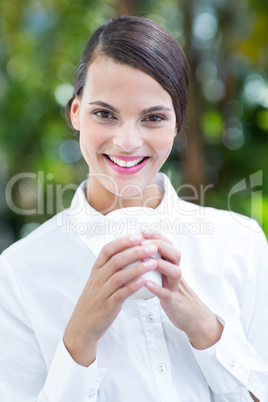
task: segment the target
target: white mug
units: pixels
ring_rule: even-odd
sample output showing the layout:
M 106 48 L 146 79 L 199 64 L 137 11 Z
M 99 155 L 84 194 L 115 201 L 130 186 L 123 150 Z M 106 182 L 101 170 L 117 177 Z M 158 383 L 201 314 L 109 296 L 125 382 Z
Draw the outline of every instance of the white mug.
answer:
M 111 228 L 110 239 L 120 237 L 131 234 L 136 235 L 141 234 L 141 230 L 146 230 L 161 232 L 162 221 L 156 212 L 156 211 L 150 208 L 138 207 L 131 207 L 114 211 L 105 216 L 108 219 L 110 228 Z M 162 274 L 157 270 L 153 270 L 141 275 L 146 279 L 150 280 L 162 287 Z M 155 296 L 153 293 L 144 286 L 128 298 L 131 299 L 147 299 Z M 140 261 L 127 265 L 124 269 L 126 269 L 140 262 Z M 152 258 L 161 258 L 160 254 L 156 253 Z M 114 237 L 113 231 L 117 233 Z

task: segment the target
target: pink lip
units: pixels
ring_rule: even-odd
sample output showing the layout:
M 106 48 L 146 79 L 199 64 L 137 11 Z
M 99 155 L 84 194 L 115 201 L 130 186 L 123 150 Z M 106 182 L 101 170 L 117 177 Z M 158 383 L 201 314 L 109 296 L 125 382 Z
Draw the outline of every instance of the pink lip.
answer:
M 132 161 L 136 159 L 144 158 L 146 156 L 131 156 L 131 157 L 116 155 L 108 155 L 118 159 L 126 161 Z
M 132 167 L 122 167 L 113 163 L 105 154 L 105 158 L 114 171 L 118 172 L 116 173 L 127 174 L 133 174 L 137 172 L 143 168 L 145 166 L 149 159 L 149 157 L 145 157 L 144 161 L 143 161 L 139 164 Z M 123 160 L 134 160 L 139 158 L 141 157 L 121 157 L 120 155 L 120 159 Z M 113 156 L 115 157 L 119 159 L 119 157 L 117 156 Z M 128 158 L 129 159 L 124 159 L 124 158 Z

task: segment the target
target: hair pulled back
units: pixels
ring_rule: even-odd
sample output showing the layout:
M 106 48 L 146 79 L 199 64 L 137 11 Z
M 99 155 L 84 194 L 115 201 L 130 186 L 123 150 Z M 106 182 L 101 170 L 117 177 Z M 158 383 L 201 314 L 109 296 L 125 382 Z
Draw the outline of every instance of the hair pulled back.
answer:
M 82 96 L 88 68 L 95 59 L 103 55 L 119 63 L 128 65 L 134 68 L 137 68 L 150 75 L 168 92 L 172 99 L 175 112 L 178 132 L 181 128 L 186 112 L 188 97 L 188 64 L 182 48 L 171 34 L 160 25 L 153 21 L 142 17 L 130 16 L 122 16 L 118 18 L 110 20 L 95 31 L 85 46 L 75 79 L 75 84 L 73 96 L 69 101 L 65 110 L 68 123 L 73 128 L 70 117 L 71 106 L 75 96 Z

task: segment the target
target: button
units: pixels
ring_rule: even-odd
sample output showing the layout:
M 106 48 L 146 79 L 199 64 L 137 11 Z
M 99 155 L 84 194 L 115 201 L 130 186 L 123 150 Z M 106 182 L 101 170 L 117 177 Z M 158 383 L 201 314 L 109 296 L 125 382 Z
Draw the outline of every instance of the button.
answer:
M 96 391 L 94 390 L 90 390 L 88 395 L 88 399 L 93 400 L 96 398 Z
M 162 373 L 166 372 L 167 368 L 165 364 L 161 363 L 158 367 L 158 371 L 161 373 Z
M 148 316 L 146 316 L 148 321 L 151 322 L 155 320 L 156 316 L 154 313 L 151 312 L 146 315 Z
M 234 358 L 233 360 L 231 360 L 229 364 L 232 369 L 236 364 L 236 362 Z

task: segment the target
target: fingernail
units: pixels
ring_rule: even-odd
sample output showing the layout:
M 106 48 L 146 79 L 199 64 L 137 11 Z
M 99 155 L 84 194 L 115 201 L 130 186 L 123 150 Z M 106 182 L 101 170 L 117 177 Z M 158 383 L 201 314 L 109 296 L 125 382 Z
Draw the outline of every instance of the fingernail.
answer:
M 157 252 L 157 247 L 155 245 L 151 244 L 152 245 L 147 245 L 149 246 L 145 247 L 145 251 L 149 254 L 152 254 Z
M 148 280 L 147 279 L 146 284 L 147 286 L 152 289 L 154 288 L 154 286 L 153 282 L 152 282 Z
M 137 243 L 135 242 L 140 242 L 142 240 L 142 236 L 140 235 L 132 235 L 130 238 L 131 241 Z
M 155 259 L 149 259 L 144 262 L 144 266 L 147 268 L 150 268 L 156 266 L 157 264 Z
M 152 244 L 152 240 L 146 240 L 142 241 L 141 245 L 143 245 Z
M 140 284 L 144 283 L 144 278 L 142 277 L 138 279 L 135 283 L 137 286 L 142 285 Z
M 146 229 L 142 229 L 142 232 L 148 235 L 152 235 L 153 233 L 151 229 L 147 228 Z

